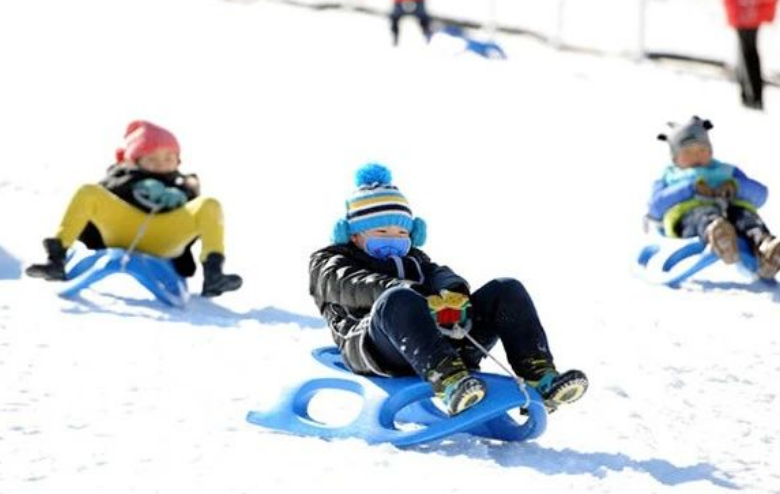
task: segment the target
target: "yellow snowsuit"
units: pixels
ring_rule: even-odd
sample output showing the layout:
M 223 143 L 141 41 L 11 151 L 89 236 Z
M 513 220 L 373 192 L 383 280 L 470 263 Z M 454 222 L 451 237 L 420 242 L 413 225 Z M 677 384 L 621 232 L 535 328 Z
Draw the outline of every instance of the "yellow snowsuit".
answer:
M 71 200 L 58 229 L 56 235 L 65 248 L 70 248 L 90 221 L 100 232 L 105 245 L 112 247 L 129 248 L 148 218 L 148 223 L 136 246 L 137 251 L 165 258 L 177 258 L 193 240 L 200 237 L 201 243 L 200 261 L 204 261 L 210 253 L 224 254 L 224 231 L 222 207 L 216 199 L 200 196 L 172 211 L 154 214 L 149 219 L 149 214 L 133 206 L 100 185 L 87 184 L 80 187 Z

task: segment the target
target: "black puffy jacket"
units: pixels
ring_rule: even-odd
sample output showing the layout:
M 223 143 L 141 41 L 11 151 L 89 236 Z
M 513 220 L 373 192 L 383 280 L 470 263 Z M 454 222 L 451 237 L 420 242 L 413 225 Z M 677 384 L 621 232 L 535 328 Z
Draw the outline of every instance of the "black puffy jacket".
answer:
M 108 190 L 133 206 L 146 212 L 150 212 L 149 206 L 142 203 L 136 199 L 133 193 L 134 186 L 139 182 L 148 178 L 153 178 L 158 180 L 168 187 L 176 187 L 186 194 L 188 202 L 199 195 L 199 191 L 188 186 L 185 180 L 189 177 L 198 177 L 194 174 L 183 174 L 177 170 L 169 173 L 153 173 L 132 165 L 116 164 L 109 167 L 106 176 L 98 183 Z M 166 212 L 171 209 L 164 209 L 159 212 Z
M 423 251 L 414 248 L 403 258 L 380 260 L 372 257 L 351 243 L 342 245 L 332 245 L 314 252 L 311 256 L 309 269 L 310 275 L 310 291 L 320 312 L 330 326 L 333 339 L 339 348 L 346 363 L 354 372 L 385 374 L 365 351 L 363 340 L 368 324 L 368 316 L 375 301 L 388 289 L 399 286 L 407 286 L 425 296 L 438 293 L 444 289 L 468 294 L 469 288 L 467 281 L 453 272 L 450 268 L 433 263 Z

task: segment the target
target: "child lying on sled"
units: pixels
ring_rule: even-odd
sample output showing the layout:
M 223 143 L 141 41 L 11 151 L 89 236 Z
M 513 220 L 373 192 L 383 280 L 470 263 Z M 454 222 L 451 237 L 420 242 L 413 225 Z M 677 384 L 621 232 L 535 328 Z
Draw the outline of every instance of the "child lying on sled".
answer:
M 181 276 L 191 276 L 196 270 L 189 249 L 194 240 L 200 239 L 203 268 L 202 296 L 212 297 L 238 289 L 243 282 L 239 275 L 222 273 L 224 258 L 222 207 L 217 200 L 199 195 L 199 180 L 195 174 L 184 175 L 178 170 L 180 163 L 180 149 L 176 138 L 168 130 L 146 121 L 133 121 L 128 126 L 125 135 L 125 146 L 116 153 L 117 162 L 108 169 L 106 177 L 97 184 L 83 184 L 71 199 L 55 235 L 43 241 L 48 257 L 48 262 L 30 265 L 25 271 L 29 276 L 51 280 L 64 280 L 66 251 L 77 240 L 81 240 L 91 249 L 108 247 L 131 248 L 143 253 L 174 260 L 174 265 Z
M 695 116 L 683 124 L 670 123 L 671 133 L 657 136 L 670 145 L 672 162 L 664 171 L 662 177 L 654 182 L 649 206 L 648 219 L 662 223 L 664 234 L 671 237 L 699 237 L 703 243 L 710 245 L 714 253 L 726 263 L 731 264 L 739 260 L 737 236 L 744 237 L 754 250 L 758 261 L 758 276 L 763 279 L 773 279 L 780 268 L 780 240 L 771 233 L 757 212 L 766 200 L 768 193 L 766 186 L 750 178 L 739 168 L 714 159 L 708 132 L 713 126 L 711 122 Z
M 466 337 L 466 333 L 486 349 L 501 340 L 511 369 L 539 391 L 549 409 L 577 400 L 586 390 L 588 382 L 583 372 L 575 370 L 560 373 L 555 367 L 546 335 L 529 294 L 519 281 L 512 279 L 495 279 L 472 293 L 467 281 L 447 267 L 434 264 L 419 247 L 425 242 L 426 226 L 422 219 L 413 217 L 406 199 L 392 183 L 390 170 L 378 164 L 369 164 L 358 170 L 356 177 L 358 189 L 347 201 L 346 217 L 336 223 L 332 244 L 313 253 L 310 260 L 310 292 L 329 326 L 346 364 L 355 373 L 388 376 L 417 375 L 428 381 L 450 415 L 460 413 L 482 400 L 488 391 L 482 380 L 471 373 L 486 355 Z

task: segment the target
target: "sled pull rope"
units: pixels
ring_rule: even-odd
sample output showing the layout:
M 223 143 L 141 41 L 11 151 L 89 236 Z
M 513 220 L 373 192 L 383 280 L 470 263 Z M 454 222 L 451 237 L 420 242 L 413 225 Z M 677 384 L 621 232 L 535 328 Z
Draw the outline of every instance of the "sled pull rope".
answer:
M 465 337 L 486 356 L 496 363 L 503 371 L 515 380 L 526 401 L 522 408 L 527 408 L 531 402 L 531 398 L 527 390 L 525 380 L 521 377 L 514 374 L 515 373 L 493 356 L 490 353 L 487 349 L 478 342 L 468 333 L 464 333 Z
M 121 264 L 122 271 L 125 271 L 131 255 L 133 254 L 139 242 L 146 232 L 153 216 L 160 210 L 162 206 L 156 204 L 146 216 L 143 222 L 139 227 L 137 232 L 130 245 L 122 257 Z

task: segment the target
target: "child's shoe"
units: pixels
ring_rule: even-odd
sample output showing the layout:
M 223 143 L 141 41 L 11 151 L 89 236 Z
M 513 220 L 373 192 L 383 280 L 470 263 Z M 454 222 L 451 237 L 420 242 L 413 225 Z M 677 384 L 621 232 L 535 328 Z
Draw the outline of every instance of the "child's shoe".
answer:
M 25 272 L 28 276 L 36 278 L 42 278 L 49 281 L 62 281 L 66 280 L 65 265 L 66 250 L 59 239 L 55 238 L 48 238 L 43 241 L 44 247 L 48 255 L 48 262 L 40 264 L 33 264 L 26 268 Z
M 202 296 L 207 297 L 215 297 L 220 295 L 225 292 L 234 291 L 241 288 L 243 280 L 239 275 L 233 274 L 224 274 L 222 270 L 225 258 L 222 254 L 216 253 L 210 253 L 207 257 L 203 264 L 203 281 Z
M 731 264 L 736 263 L 739 259 L 736 231 L 732 224 L 724 218 L 717 218 L 709 224 L 706 230 L 706 234 L 708 242 L 712 249 L 721 260 L 727 264 Z
M 774 279 L 780 269 L 780 238 L 776 237 L 766 237 L 759 245 L 757 249 L 758 267 L 758 277 L 769 280 Z
M 427 373 L 427 379 L 433 387 L 435 395 L 443 404 L 447 412 L 450 416 L 458 414 L 479 403 L 484 397 L 486 393 L 486 386 L 482 380 L 470 374 L 461 358 L 447 358 L 433 369 Z
M 477 377 L 470 375 L 466 370 L 446 378 L 441 382 L 444 386 L 443 390 L 435 395 L 441 400 L 450 416 L 458 414 L 477 404 L 485 397 L 486 391 L 486 387 L 483 381 Z
M 550 371 L 542 376 L 541 379 L 533 381 L 525 381 L 537 390 L 544 400 L 545 405 L 549 413 L 555 410 L 561 405 L 572 403 L 580 399 L 586 391 L 589 383 L 584 373 L 578 370 L 570 370 L 561 374 L 556 371 Z
M 584 373 L 578 370 L 570 370 L 560 374 L 551 362 L 543 358 L 528 358 L 523 361 L 524 372 L 520 374 L 526 378 L 526 383 L 536 389 L 543 398 L 548 412 L 554 411 L 559 405 L 571 403 L 581 398 L 588 388 L 588 380 Z

